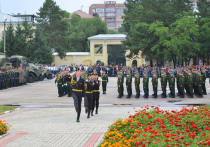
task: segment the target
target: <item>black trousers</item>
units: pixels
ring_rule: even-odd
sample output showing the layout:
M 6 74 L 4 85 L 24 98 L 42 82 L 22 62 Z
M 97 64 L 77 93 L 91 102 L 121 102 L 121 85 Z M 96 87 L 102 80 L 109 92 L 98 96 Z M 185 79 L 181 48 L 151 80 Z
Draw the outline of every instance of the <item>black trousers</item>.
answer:
M 92 113 L 94 110 L 96 106 L 96 111 L 99 107 L 99 100 L 100 92 L 93 92 L 93 96 L 92 109 Z
M 84 98 L 85 104 L 85 108 L 88 109 L 88 117 L 90 114 L 91 109 L 92 111 L 93 96 L 93 93 L 86 93 L 85 100 Z
M 74 106 L 77 107 L 78 107 L 77 115 L 77 119 L 81 118 L 80 117 L 81 111 L 81 106 L 82 96 L 82 92 L 74 92 L 73 90 L 72 95 L 72 96 L 74 100 Z

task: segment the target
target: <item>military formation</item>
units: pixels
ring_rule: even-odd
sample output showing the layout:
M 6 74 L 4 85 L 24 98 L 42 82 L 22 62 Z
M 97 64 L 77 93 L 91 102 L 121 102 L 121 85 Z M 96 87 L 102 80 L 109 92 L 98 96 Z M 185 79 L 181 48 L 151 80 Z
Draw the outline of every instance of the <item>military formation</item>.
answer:
M 98 74 L 95 69 L 93 69 L 93 73 L 89 73 L 84 70 L 85 69 L 80 70 L 78 67 L 75 71 L 70 72 L 67 70 L 61 72 L 57 74 L 55 81 L 56 86 L 57 84 L 58 92 L 58 96 L 61 97 L 67 94 L 68 94 L 68 97 L 73 97 L 75 109 L 77 113 L 77 117 L 76 122 L 80 122 L 81 106 L 82 101 L 82 97 L 84 97 L 85 111 L 86 114 L 87 112 L 87 118 L 90 118 L 90 114 L 92 117 L 95 110 L 95 114 L 98 114 L 100 92 L 99 87 L 100 89 L 101 82 L 98 78 Z M 106 94 L 106 89 L 108 81 L 108 76 L 103 70 L 101 73 L 103 94 Z
M 200 98 L 207 94 L 206 91 L 206 85 L 205 87 L 206 79 L 206 73 L 205 69 L 203 69 L 199 70 L 190 68 L 192 69 L 185 68 L 182 72 L 180 69 L 176 69 L 177 73 L 175 76 L 173 69 L 169 69 L 167 73 L 165 70 L 161 70 L 161 74 L 160 81 L 161 89 L 162 91 L 161 98 L 165 98 L 169 97 L 174 98 L 176 97 L 175 89 L 175 85 L 177 86 L 176 88 L 178 92 L 177 91 L 177 96 L 178 96 L 183 99 L 186 95 L 190 98 L 193 98 L 194 95 Z M 118 90 L 118 98 L 119 98 L 123 97 L 124 93 L 124 73 L 126 73 L 126 81 L 125 83 L 127 91 L 127 95 L 126 98 L 131 98 L 132 94 L 132 76 L 129 70 L 125 72 L 121 70 L 121 71 L 118 72 L 118 78 L 117 82 Z M 144 93 L 143 97 L 148 99 L 149 93 L 149 78 L 148 73 L 145 69 L 143 72 L 142 87 Z M 152 76 L 151 81 L 154 93 L 152 95 L 153 99 L 158 97 L 157 93 L 158 85 L 158 73 L 156 70 L 152 70 L 151 75 L 152 73 Z M 135 78 L 134 82 L 136 94 L 135 98 L 139 98 L 140 96 L 140 76 L 138 72 L 134 73 Z M 169 95 L 167 95 L 167 84 L 170 91 Z
M 25 85 L 27 84 L 27 75 L 23 68 L 21 67 L 17 68 L 19 69 L 12 69 L 6 70 L 4 71 L 0 70 L 0 90 L 3 90 L 14 87 Z

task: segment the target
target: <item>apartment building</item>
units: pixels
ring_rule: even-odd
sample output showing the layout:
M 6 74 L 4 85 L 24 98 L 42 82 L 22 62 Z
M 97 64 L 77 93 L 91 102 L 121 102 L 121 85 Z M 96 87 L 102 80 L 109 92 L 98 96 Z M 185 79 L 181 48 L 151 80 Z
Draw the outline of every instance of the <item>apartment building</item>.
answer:
M 92 15 L 96 13 L 97 13 L 100 18 L 107 23 L 107 27 L 109 30 L 113 30 L 117 31 L 121 26 L 123 24 L 123 20 L 122 16 L 124 16 L 123 10 L 124 11 L 125 7 L 126 8 L 124 4 L 116 3 L 116 1 L 105 1 L 104 4 L 92 4 L 89 8 L 89 14 Z

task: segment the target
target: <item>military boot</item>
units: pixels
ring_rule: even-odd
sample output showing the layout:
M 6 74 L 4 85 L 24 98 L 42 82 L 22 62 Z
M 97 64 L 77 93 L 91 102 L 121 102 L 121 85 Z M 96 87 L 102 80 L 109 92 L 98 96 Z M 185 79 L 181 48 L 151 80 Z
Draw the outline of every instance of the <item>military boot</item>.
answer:
M 98 114 L 98 109 L 96 109 L 95 114 Z
M 121 98 L 121 94 L 120 96 L 119 94 L 117 98 Z

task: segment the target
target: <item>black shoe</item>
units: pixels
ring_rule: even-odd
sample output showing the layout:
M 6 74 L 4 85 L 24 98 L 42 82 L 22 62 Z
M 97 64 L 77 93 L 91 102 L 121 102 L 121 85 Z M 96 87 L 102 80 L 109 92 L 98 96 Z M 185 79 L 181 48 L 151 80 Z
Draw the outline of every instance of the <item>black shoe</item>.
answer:
M 80 122 L 80 120 L 78 118 L 76 122 Z
M 148 98 L 148 95 L 145 95 L 142 97 L 147 98 Z
M 153 97 L 155 94 L 152 94 Z
M 91 115 L 92 116 L 94 116 L 92 112 Z
M 88 115 L 87 118 L 90 118 L 90 115 Z
M 136 95 L 135 98 L 139 98 L 139 95 Z
M 180 98 L 184 98 L 184 95 L 179 95 Z
M 157 95 L 153 95 L 152 98 L 157 98 Z
M 106 94 L 104 92 L 103 90 L 103 94 Z
M 98 110 L 96 110 L 95 114 L 98 114 Z
M 88 109 L 85 109 L 85 113 L 88 113 Z
M 189 93 L 188 98 L 193 98 L 193 95 L 190 95 Z
M 177 97 L 178 96 L 181 94 L 177 93 Z
M 121 98 L 121 96 L 119 94 L 117 98 Z
M 168 96 L 171 97 L 172 95 L 170 92 Z
M 59 93 L 59 97 L 62 97 L 61 93 L 60 95 Z
M 172 95 L 169 97 L 174 98 L 175 98 L 175 95 Z
M 198 95 L 198 98 L 203 98 L 203 95 Z
M 68 97 L 71 97 L 71 94 L 68 94 Z
M 106 94 L 106 91 L 104 91 L 104 94 Z
M 161 98 L 166 98 L 166 95 L 162 95 Z
M 128 95 L 127 96 L 126 98 L 130 98 L 132 96 Z
M 204 91 L 203 95 L 207 95 L 206 91 L 205 93 Z

